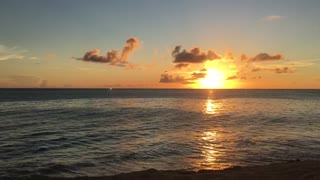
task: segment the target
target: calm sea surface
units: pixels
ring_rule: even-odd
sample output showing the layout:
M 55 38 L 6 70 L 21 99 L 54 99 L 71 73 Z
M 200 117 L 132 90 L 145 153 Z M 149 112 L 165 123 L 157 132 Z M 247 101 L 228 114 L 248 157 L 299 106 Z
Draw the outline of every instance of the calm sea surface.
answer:
M 152 168 L 163 170 L 170 169 L 185 169 L 189 170 L 208 169 L 220 169 L 235 165 L 259 165 L 298 159 L 302 160 L 313 159 L 320 160 L 320 90 L 123 90 L 115 89 L 111 91 L 103 89 L 40 90 L 34 89 L 1 89 L 0 94 L 0 177 L 31 176 L 35 175 L 61 177 L 90 176 L 101 176 L 147 169 Z

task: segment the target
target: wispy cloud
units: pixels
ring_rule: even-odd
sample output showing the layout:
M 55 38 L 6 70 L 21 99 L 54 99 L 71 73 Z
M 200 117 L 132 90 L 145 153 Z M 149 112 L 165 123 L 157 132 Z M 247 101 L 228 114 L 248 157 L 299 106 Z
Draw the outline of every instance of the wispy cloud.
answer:
M 16 46 L 12 47 L 8 47 L 4 45 L 0 45 L 0 61 L 11 60 L 36 60 L 49 59 L 53 59 L 57 57 L 55 54 L 50 53 L 43 56 L 32 56 L 28 53 L 29 51 L 25 49 L 20 48 Z
M 28 52 L 26 51 L 28 50 L 21 49 L 17 47 L 12 47 L 10 48 L 6 46 L 2 45 L 0 45 L 0 59 L 1 61 L 6 60 L 17 59 L 15 60 L 19 59 L 17 60 L 25 59 L 25 57 L 24 53 Z
M 276 15 L 268 15 L 270 16 L 266 16 L 262 18 L 262 20 L 267 21 L 272 21 L 281 20 L 285 18 L 284 16 Z
M 271 66 L 267 67 L 256 67 L 251 70 L 251 72 L 255 73 L 256 72 L 265 71 L 269 71 L 279 74 L 283 74 L 294 73 L 296 72 L 295 69 L 291 68 L 293 67 L 284 66 L 280 66 L 274 67 Z

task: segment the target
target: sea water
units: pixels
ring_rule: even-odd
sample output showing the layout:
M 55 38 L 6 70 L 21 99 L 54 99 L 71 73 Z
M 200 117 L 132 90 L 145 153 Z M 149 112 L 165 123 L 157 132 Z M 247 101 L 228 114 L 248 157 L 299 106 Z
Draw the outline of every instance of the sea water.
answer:
M 37 175 L 58 177 L 103 176 L 154 168 L 160 170 L 168 170 L 183 169 L 188 170 L 211 169 L 221 169 L 234 166 L 260 165 L 299 159 L 304 160 L 315 159 L 320 161 L 320 90 L 192 90 L 104 89 L 0 89 L 0 177 L 24 177 Z

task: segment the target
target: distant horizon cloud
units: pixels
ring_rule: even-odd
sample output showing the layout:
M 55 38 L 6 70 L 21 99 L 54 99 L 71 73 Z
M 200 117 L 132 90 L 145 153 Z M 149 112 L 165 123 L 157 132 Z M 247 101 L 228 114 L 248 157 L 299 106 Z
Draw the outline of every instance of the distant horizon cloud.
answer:
M 108 63 L 111 65 L 121 66 L 125 66 L 125 65 L 128 61 L 129 56 L 140 46 L 140 42 L 138 38 L 132 37 L 128 39 L 127 39 L 124 47 L 122 51 L 118 50 L 111 50 L 107 51 L 105 55 L 100 55 L 100 50 L 98 49 L 91 50 L 86 52 L 82 58 L 75 58 L 73 59 L 91 62 L 102 63 Z
M 203 78 L 205 78 L 207 74 L 206 71 L 195 72 L 189 73 L 189 77 L 186 78 L 186 77 L 179 75 L 175 76 L 171 74 L 170 75 L 167 71 L 163 73 L 162 72 L 159 83 L 173 83 L 188 84 L 192 84 L 196 83 L 196 80 Z
M 251 58 L 244 54 L 243 53 L 240 57 L 240 60 L 244 61 L 257 62 L 271 61 L 284 60 L 285 58 L 282 54 L 278 53 L 274 55 L 271 55 L 267 53 L 260 53 L 258 54 L 253 57 L 251 57 Z
M 167 73 L 163 73 L 162 75 L 161 73 L 160 81 L 158 82 L 163 83 L 178 83 L 187 84 L 187 80 L 184 77 L 180 76 L 174 76 Z
M 294 69 L 290 67 L 285 66 L 281 67 L 276 67 L 272 68 L 270 67 L 266 67 L 262 68 L 258 67 L 252 69 L 251 72 L 267 71 L 269 71 L 274 72 L 278 74 L 284 74 L 295 73 L 295 69 Z
M 286 18 L 284 16 L 276 15 L 268 15 L 270 16 L 266 16 L 262 18 L 262 20 L 267 21 L 271 21 L 280 20 Z

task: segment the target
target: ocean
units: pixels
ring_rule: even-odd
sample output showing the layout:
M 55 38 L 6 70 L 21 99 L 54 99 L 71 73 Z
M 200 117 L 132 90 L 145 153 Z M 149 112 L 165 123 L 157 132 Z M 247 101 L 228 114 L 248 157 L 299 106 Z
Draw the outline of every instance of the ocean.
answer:
M 169 170 L 183 169 L 188 170 L 213 169 L 222 169 L 233 166 L 242 166 L 259 165 L 296 160 L 320 160 L 320 90 L 202 90 L 126 89 L 0 89 L 0 177 L 28 177 L 37 176 L 64 177 L 103 176 L 148 169 Z

